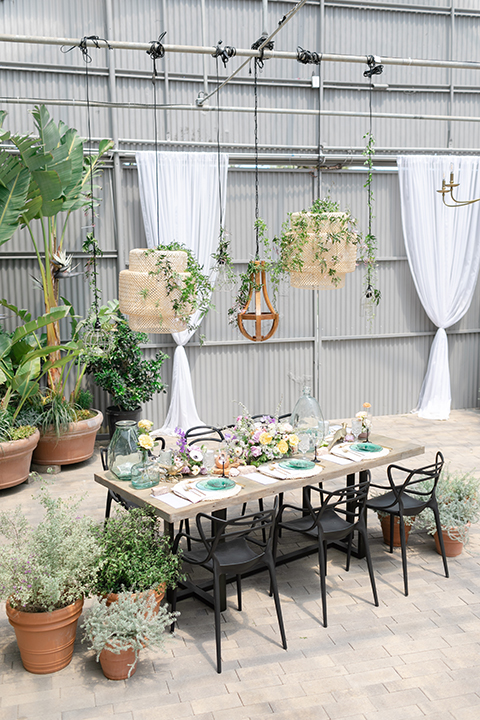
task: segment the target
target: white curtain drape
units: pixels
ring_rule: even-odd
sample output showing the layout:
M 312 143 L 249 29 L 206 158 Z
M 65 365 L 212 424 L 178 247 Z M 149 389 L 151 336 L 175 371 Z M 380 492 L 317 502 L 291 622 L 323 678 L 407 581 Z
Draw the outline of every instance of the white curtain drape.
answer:
M 438 329 L 432 345 L 426 374 L 422 385 L 416 410 L 420 417 L 432 419 L 448 419 L 451 405 L 451 396 L 447 336 L 445 329 L 458 322 L 469 308 L 476 285 L 480 262 L 480 204 L 451 208 L 445 206 L 439 193 L 444 177 L 448 182 L 451 170 L 460 186 L 453 191 L 456 199 L 471 199 L 480 197 L 480 159 L 472 157 L 442 156 L 399 156 L 397 160 L 399 176 L 403 230 L 407 256 L 417 292 L 428 316 Z
M 136 152 L 136 161 L 138 169 L 140 197 L 148 248 L 176 241 L 182 243 L 193 252 L 206 274 L 210 273 L 214 262 L 211 256 L 217 247 L 220 223 L 219 162 L 217 153 L 165 152 Z M 177 346 L 174 357 L 169 411 L 160 432 L 173 435 L 176 427 L 186 428 L 203 424 L 198 415 L 195 402 L 189 365 L 184 347 L 194 332 L 188 330 L 172 334 Z M 223 152 L 220 156 L 220 183 L 222 202 L 222 217 L 225 217 L 228 158 Z M 157 202 L 155 154 L 158 160 L 158 224 L 157 219 Z M 198 324 L 199 312 L 191 318 L 194 325 Z

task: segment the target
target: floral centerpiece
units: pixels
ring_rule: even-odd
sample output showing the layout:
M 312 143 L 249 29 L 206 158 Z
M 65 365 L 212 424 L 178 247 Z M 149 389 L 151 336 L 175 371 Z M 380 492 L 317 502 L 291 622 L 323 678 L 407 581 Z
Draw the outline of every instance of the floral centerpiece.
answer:
M 149 433 L 152 429 L 153 425 L 152 421 L 145 419 L 143 419 L 138 422 L 138 428 L 142 431 L 139 435 L 137 439 L 137 447 L 142 457 L 143 462 L 147 460 L 148 452 L 152 450 L 156 445 L 154 440 Z
M 188 446 L 185 433 L 180 427 L 176 427 L 175 432 L 178 436 L 177 443 L 177 447 L 173 452 L 173 461 L 174 471 L 178 474 L 207 475 L 208 471 L 204 463 L 205 454 L 206 450 L 205 446 Z
M 362 434 L 366 434 L 367 440 L 372 426 L 372 415 L 371 404 L 367 402 L 363 403 L 363 408 L 361 412 L 356 413 L 356 417 L 362 420 Z
M 227 454 L 232 460 L 236 460 L 241 464 L 258 466 L 262 464 L 287 457 L 296 451 L 299 440 L 298 436 L 293 433 L 293 429 L 290 423 L 280 422 L 275 417 L 266 415 L 258 419 L 254 419 L 248 414 L 237 416 L 235 425 L 230 432 L 225 432 Z

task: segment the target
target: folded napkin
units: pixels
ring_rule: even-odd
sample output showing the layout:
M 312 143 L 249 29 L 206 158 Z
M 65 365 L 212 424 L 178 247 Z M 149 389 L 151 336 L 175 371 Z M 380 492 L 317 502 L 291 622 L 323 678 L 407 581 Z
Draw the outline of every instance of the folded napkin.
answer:
M 279 480 L 302 478 L 307 478 L 312 477 L 320 473 L 323 468 L 318 465 L 311 469 L 290 469 L 281 467 L 276 464 L 274 465 L 267 465 L 259 467 L 260 474 L 261 473 Z
M 327 461 L 341 465 L 347 465 L 351 464 L 352 460 L 343 456 L 341 457 L 328 453 L 330 454 L 325 454 L 321 456 L 322 460 L 327 460 Z
M 252 472 L 244 475 L 243 477 L 247 478 L 264 485 L 273 484 L 277 483 L 277 478 L 268 477 L 260 472 Z
M 185 499 L 192 503 L 196 503 L 200 502 L 206 498 L 206 495 L 200 491 L 196 489 L 189 489 L 182 487 L 177 486 L 172 489 L 172 492 L 179 497 Z

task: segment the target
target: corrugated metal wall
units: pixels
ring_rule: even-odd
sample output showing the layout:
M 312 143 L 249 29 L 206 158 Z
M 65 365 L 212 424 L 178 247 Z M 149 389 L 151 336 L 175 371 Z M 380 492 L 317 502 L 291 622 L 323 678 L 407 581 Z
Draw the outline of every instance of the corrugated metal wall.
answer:
M 310 376 L 327 417 L 349 417 L 368 399 L 377 414 L 406 412 L 415 406 L 435 330 L 417 298 L 405 255 L 394 157 L 397 152 L 478 152 L 480 123 L 393 118 L 373 118 L 377 152 L 374 180 L 375 208 L 374 230 L 379 244 L 379 284 L 383 297 L 371 328 L 362 313 L 362 267 L 348 278 L 344 290 L 315 293 L 282 287 L 278 303 L 282 319 L 276 336 L 265 344 L 248 343 L 226 320 L 232 293 L 216 292 L 214 309 L 187 347 L 199 413 L 206 422 L 228 423 L 243 402 L 253 413 L 291 409 L 300 391 L 300 379 Z M 292 51 L 300 47 L 325 53 L 477 60 L 480 13 L 477 0 L 328 1 L 310 0 L 276 37 L 276 49 Z M 262 33 L 262 0 L 85 0 L 81 4 L 59 0 L 4 0 L 0 5 L 0 21 L 4 33 L 79 38 L 91 34 L 116 40 L 150 42 L 167 29 L 167 43 L 214 46 L 220 40 L 236 47 L 249 47 Z M 117 296 L 117 273 L 132 247 L 145 245 L 133 150 L 153 148 L 154 126 L 151 60 L 143 51 L 91 49 L 90 99 L 145 106 L 91 109 L 93 138 L 116 137 L 118 155 L 104 167 L 97 231 L 105 255 L 100 262 L 100 282 L 104 301 Z M 316 194 L 319 133 L 324 159 L 320 180 L 323 195 L 329 194 L 357 217 L 360 231 L 367 231 L 367 213 L 363 146 L 369 118 L 287 114 L 276 112 L 259 116 L 260 170 L 260 212 L 272 235 L 279 232 L 288 212 L 308 206 Z M 87 135 L 87 110 L 75 104 L 85 99 L 85 70 L 78 47 L 64 54 L 57 46 L 3 42 L 0 47 L 2 78 L 1 107 L 9 112 L 5 127 L 20 133 L 34 129 L 28 110 L 36 102 L 59 101 L 49 107 L 52 114 Z M 284 60 L 269 60 L 259 77 L 259 108 L 369 112 L 369 88 L 363 72 L 367 65 L 323 62 L 318 68 Z M 218 114 L 194 106 L 198 93 L 216 86 L 216 62 L 209 56 L 169 53 L 158 64 L 157 96 L 159 104 L 186 104 L 188 110 L 158 109 L 158 137 L 163 149 L 215 149 Z M 479 116 L 478 71 L 389 66 L 376 79 L 371 103 L 374 112 L 409 114 Z M 226 223 L 238 267 L 243 269 L 254 248 L 253 116 L 251 112 L 221 112 L 220 141 L 230 156 Z M 453 408 L 477 406 L 479 382 L 480 291 L 478 287 L 469 312 L 449 331 Z M 21 232 L 0 249 L 0 294 L 11 302 L 41 312 L 41 296 L 29 278 L 37 270 L 29 238 Z M 219 93 L 221 107 L 253 108 L 253 79 L 247 67 Z M 86 281 L 79 277 L 63 282 L 62 293 L 71 300 L 78 314 L 84 316 L 92 297 Z M 79 213 L 71 222 L 67 245 L 81 264 L 85 220 Z M 295 3 L 269 0 L 267 25 L 270 32 Z M 161 426 L 168 407 L 168 394 L 154 398 L 145 411 Z M 173 356 L 174 344 L 168 335 L 151 336 L 146 355 L 161 349 Z M 242 62 L 237 58 L 218 68 L 221 80 Z M 165 362 L 164 379 L 169 383 L 173 361 Z M 103 408 L 108 400 L 97 390 L 94 401 Z M 311 87 L 313 74 L 321 76 L 321 89 Z M 15 322 L 7 317 L 4 324 L 11 329 Z

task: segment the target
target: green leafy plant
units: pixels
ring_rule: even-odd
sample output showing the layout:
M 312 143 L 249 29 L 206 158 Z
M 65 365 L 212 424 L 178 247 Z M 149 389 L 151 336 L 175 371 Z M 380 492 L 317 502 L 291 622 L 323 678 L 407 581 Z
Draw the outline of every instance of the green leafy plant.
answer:
M 10 142 L 17 154 L 13 155 L 7 150 L 0 151 L 0 244 L 9 241 L 20 224 L 27 228 L 34 248 L 40 273 L 39 283 L 43 291 L 45 307 L 47 313 L 59 306 L 59 276 L 70 273 L 71 261 L 64 248 L 65 233 L 71 213 L 83 209 L 94 201 L 91 197 L 91 180 L 98 173 L 101 157 L 113 147 L 111 140 L 101 140 L 98 154 L 85 157 L 83 143 L 74 128 L 70 128 L 61 121 L 55 124 L 45 106 L 36 106 L 32 113 L 38 137 L 14 135 L 7 131 L 0 130 L 0 141 L 4 143 Z M 45 344 L 51 348 L 47 379 L 50 390 L 56 394 L 62 381 L 60 368 L 56 363 L 61 358 L 59 325 L 57 319 L 46 326 L 47 340 Z M 0 117 L 1 124 L 5 118 L 4 112 Z
M 155 597 L 148 594 L 133 596 L 129 593 L 119 593 L 118 601 L 107 605 L 107 599 L 98 600 L 86 615 L 83 625 L 84 637 L 96 654 L 97 662 L 101 653 L 105 649 L 115 654 L 119 654 L 123 651 L 131 649 L 135 652 L 135 659 L 130 667 L 129 678 L 137 662 L 139 651 L 145 647 L 157 647 L 163 649 L 166 637 L 165 629 L 175 621 L 179 613 L 170 613 L 162 605 L 157 612 Z
M 165 386 L 161 380 L 161 368 L 167 356 L 159 351 L 152 360 L 145 360 L 139 344 L 148 342 L 148 335 L 131 330 L 126 319 L 118 310 L 118 300 L 100 308 L 99 316 L 103 322 L 111 325 L 112 341 L 108 353 L 89 357 L 86 367 L 86 372 L 92 376 L 96 384 L 112 396 L 114 404 L 122 410 L 129 411 L 136 410 L 141 404 L 149 401 L 156 392 L 165 392 Z
M 459 540 L 464 544 L 468 543 L 470 526 L 480 520 L 480 480 L 470 472 L 464 473 L 452 471 L 444 468 L 440 476 L 436 489 L 436 496 L 439 509 L 441 525 L 451 539 Z M 433 512 L 429 509 L 425 509 L 417 519 L 415 526 L 419 528 L 425 528 L 427 532 L 433 536 L 436 532 L 436 527 Z M 429 491 L 432 486 L 432 481 L 427 480 L 417 486 L 419 490 L 423 487 Z
M 178 319 L 187 324 L 189 329 L 193 329 L 190 321 L 191 317 L 196 311 L 200 311 L 200 319 L 204 317 L 208 310 L 212 307 L 211 298 L 213 287 L 208 276 L 203 272 L 203 268 L 193 254 L 191 250 L 181 243 L 175 241 L 165 245 L 161 245 L 154 249 L 145 249 L 145 256 L 154 252 L 171 251 L 181 251 L 187 253 L 187 261 L 186 274 L 181 277 L 171 264 L 166 256 L 160 256 L 156 263 L 156 269 L 149 273 L 161 277 L 165 283 L 167 294 L 171 300 L 173 309 Z
M 102 562 L 97 528 L 89 518 L 80 515 L 78 498 L 66 500 L 52 498 L 46 490 L 42 488 L 38 498 L 45 511 L 44 517 L 36 527 L 31 526 L 19 506 L 12 512 L 0 512 L 0 533 L 3 537 L 0 546 L 0 599 L 9 601 L 12 607 L 27 612 L 49 612 L 71 604 L 81 597 L 89 594 L 93 587 L 98 569 Z
M 170 540 L 159 532 L 158 521 L 152 508 L 134 508 L 127 511 L 120 510 L 105 522 L 100 538 L 104 562 L 97 576 L 96 589 L 98 594 L 119 593 L 125 590 L 140 592 L 156 588 L 163 583 L 168 587 L 174 587 L 181 576 L 181 556 L 172 553 Z
M 322 199 L 318 198 L 308 210 L 303 210 L 298 213 L 288 213 L 288 219 L 283 225 L 283 231 L 278 241 L 279 259 L 276 270 L 286 274 L 290 272 L 302 272 L 304 268 L 304 250 L 311 245 L 313 263 L 320 268 L 322 273 L 330 278 L 332 285 L 336 286 L 341 281 L 337 268 L 342 257 L 335 252 L 335 248 L 349 244 L 356 245 L 358 241 L 354 229 L 356 221 L 352 219 L 349 213 L 342 213 L 339 204 L 329 197 Z M 332 218 L 331 213 L 337 214 Z

